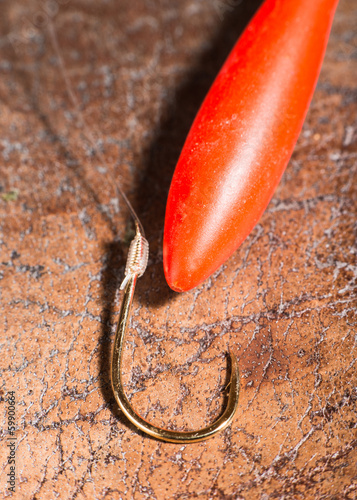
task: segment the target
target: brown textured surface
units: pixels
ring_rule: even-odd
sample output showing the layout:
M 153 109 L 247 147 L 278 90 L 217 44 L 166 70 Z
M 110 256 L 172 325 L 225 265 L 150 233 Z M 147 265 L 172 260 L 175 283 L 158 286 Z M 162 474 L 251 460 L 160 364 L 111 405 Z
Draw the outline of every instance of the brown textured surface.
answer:
M 0 120 L 1 216 L 1 392 L 17 391 L 17 499 L 140 499 L 193 498 L 222 499 L 319 498 L 324 499 L 357 498 L 356 278 L 357 123 L 356 8 L 354 0 L 340 1 L 317 91 L 290 164 L 271 204 L 250 237 L 212 279 L 191 293 L 175 294 L 165 284 L 162 268 L 162 238 L 165 201 L 173 168 L 194 113 L 235 39 L 258 3 L 223 1 L 182 0 L 101 2 L 74 0 L 49 3 L 4 0 L 1 4 Z M 211 441 L 183 446 L 156 442 L 133 429 L 114 404 L 109 382 L 109 359 L 120 299 L 117 282 L 123 277 L 129 230 L 126 208 L 116 198 L 107 172 L 119 177 L 143 221 L 151 247 L 149 268 L 139 283 L 124 365 L 126 386 L 133 405 L 141 414 L 159 425 L 193 429 L 212 421 L 221 411 L 227 374 L 226 352 L 230 349 L 238 354 L 242 377 L 242 391 L 236 419 L 226 431 Z M 55 23 L 64 60 L 82 106 L 89 129 L 107 159 L 104 167 L 77 126 L 45 27 L 36 28 L 27 19 L 44 20 L 38 16 L 44 5 L 59 7 Z M 5 405 L 1 402 L 1 495 L 6 495 Z M 17 200 L 9 200 L 7 194 L 12 189 L 18 190 Z

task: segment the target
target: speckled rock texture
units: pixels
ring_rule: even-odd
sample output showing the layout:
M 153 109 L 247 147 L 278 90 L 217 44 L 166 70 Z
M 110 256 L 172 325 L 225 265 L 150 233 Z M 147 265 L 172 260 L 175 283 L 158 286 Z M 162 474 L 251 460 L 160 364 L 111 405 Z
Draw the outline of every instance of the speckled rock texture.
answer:
M 193 117 L 228 52 L 260 2 L 244 0 L 102 0 L 56 0 L 46 1 L 2 0 L 0 7 L 0 166 L 1 404 L 1 498 L 32 499 L 116 499 L 357 499 L 356 255 L 357 153 L 357 3 L 353 0 L 340 0 L 318 86 L 302 132 L 281 184 L 259 224 L 233 257 L 202 287 L 181 295 L 168 290 L 162 270 L 162 244 L 165 204 L 173 169 Z M 110 358 L 121 295 L 118 290 L 133 229 L 127 209 L 115 191 L 113 178 L 120 182 L 142 220 L 150 245 L 149 267 L 138 286 L 123 367 L 125 387 L 133 406 L 142 416 L 159 425 L 179 429 L 197 429 L 214 420 L 221 413 L 228 376 L 227 351 L 234 351 L 238 356 L 242 379 L 240 403 L 233 425 L 212 440 L 191 445 L 163 444 L 140 433 L 125 419 L 116 405 L 110 388 Z M 16 493 L 8 491 L 8 402 L 4 401 L 10 390 L 16 394 Z M 49 35 L 52 18 L 61 54 L 85 121 L 83 125 L 66 91 L 59 61 Z

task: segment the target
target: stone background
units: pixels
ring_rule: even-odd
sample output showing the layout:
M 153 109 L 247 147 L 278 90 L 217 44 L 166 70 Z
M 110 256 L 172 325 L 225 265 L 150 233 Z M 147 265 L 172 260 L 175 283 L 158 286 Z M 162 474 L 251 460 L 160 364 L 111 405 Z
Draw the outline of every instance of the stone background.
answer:
M 168 290 L 162 271 L 162 240 L 165 204 L 172 171 L 193 117 L 228 52 L 260 2 L 228 0 L 106 0 L 54 0 L 48 1 L 2 0 L 1 5 L 0 71 L 1 343 L 1 497 L 7 498 L 7 424 L 4 397 L 10 389 L 16 392 L 17 447 L 16 451 L 17 499 L 273 499 L 357 499 L 356 333 L 357 73 L 357 3 L 353 0 L 340 1 L 319 83 L 304 128 L 280 186 L 261 221 L 233 257 L 202 287 L 181 295 Z M 109 379 L 110 354 L 120 301 L 118 286 L 123 274 L 132 226 L 126 208 L 113 189 L 112 177 L 119 179 L 143 222 L 151 248 L 149 267 L 138 287 L 124 364 L 126 389 L 135 408 L 150 421 L 173 428 L 196 429 L 214 420 L 223 408 L 229 348 L 238 355 L 242 376 L 242 388 L 237 416 L 229 428 L 211 441 L 182 446 L 158 442 L 140 433 L 127 422 L 113 400 Z M 60 49 L 87 125 L 83 130 L 69 98 L 49 34 L 49 16 L 53 19 Z

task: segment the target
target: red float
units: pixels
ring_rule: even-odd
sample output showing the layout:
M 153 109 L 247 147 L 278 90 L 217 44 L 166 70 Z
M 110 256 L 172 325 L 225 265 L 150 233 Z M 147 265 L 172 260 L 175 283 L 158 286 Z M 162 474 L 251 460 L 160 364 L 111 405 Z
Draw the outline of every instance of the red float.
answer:
M 202 283 L 235 251 L 255 226 L 269 202 L 289 160 L 298 137 L 314 91 L 326 47 L 331 26 L 338 0 L 266 0 L 251 21 L 238 41 L 214 82 L 197 115 L 189 133 L 174 173 L 167 202 L 164 238 L 164 271 L 169 286 L 176 291 L 187 291 Z

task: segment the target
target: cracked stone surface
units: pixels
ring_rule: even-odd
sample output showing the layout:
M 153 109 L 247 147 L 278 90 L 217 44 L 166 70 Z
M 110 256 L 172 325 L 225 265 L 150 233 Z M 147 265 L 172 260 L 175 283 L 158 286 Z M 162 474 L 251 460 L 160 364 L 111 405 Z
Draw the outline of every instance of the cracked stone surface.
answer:
M 232 258 L 201 287 L 181 295 L 168 290 L 162 271 L 162 242 L 165 202 L 174 166 L 193 117 L 233 43 L 257 7 L 259 1 L 143 0 L 102 1 L 60 0 L 51 2 L 1 1 L 0 74 L 0 282 L 1 498 L 8 498 L 7 425 L 5 394 L 12 389 L 16 394 L 16 499 L 261 499 L 357 499 L 356 261 L 357 147 L 357 6 L 354 0 L 340 0 L 317 90 L 291 161 L 273 199 L 256 228 Z M 110 355 L 121 296 L 118 289 L 133 228 L 127 210 L 113 187 L 113 178 L 120 182 L 141 218 L 150 244 L 149 266 L 138 286 L 123 367 L 126 390 L 136 411 L 158 425 L 178 429 L 196 429 L 216 419 L 224 406 L 228 350 L 236 352 L 243 377 L 238 413 L 229 429 L 210 441 L 181 446 L 158 442 L 141 434 L 124 418 L 113 400 L 109 377 Z M 70 101 L 51 39 L 49 15 L 52 19 L 61 54 L 86 125 Z

